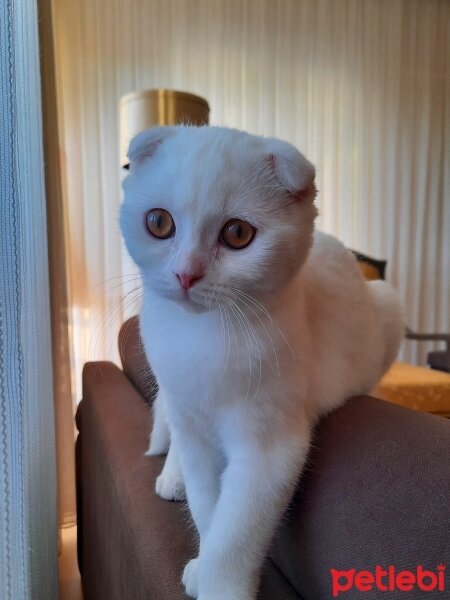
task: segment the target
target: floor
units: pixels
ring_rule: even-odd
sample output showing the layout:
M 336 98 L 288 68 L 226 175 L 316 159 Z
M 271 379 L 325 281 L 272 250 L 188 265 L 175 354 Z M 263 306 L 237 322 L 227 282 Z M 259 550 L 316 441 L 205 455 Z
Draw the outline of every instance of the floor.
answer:
M 59 586 L 60 584 L 59 600 L 83 600 L 81 582 L 77 562 L 76 546 L 77 542 L 76 529 L 76 525 L 60 528 L 60 534 L 61 552 L 59 558 Z

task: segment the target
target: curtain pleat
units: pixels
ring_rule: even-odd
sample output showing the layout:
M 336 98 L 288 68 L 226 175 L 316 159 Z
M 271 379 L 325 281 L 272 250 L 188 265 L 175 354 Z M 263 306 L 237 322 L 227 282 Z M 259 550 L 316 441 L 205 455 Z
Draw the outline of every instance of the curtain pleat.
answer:
M 76 2 L 59 0 L 55 4 L 57 61 L 67 178 L 66 201 L 70 219 L 69 251 L 73 341 L 77 366 L 89 359 L 116 358 L 114 337 L 123 318 L 137 307 L 132 293 L 122 302 L 111 289 L 119 274 L 131 280 L 136 270 L 123 256 L 117 222 L 120 197 L 118 105 L 121 95 L 136 89 L 166 87 L 189 91 L 207 98 L 212 108 L 211 123 L 241 128 L 259 134 L 279 136 L 297 145 L 317 166 L 321 228 L 338 236 L 345 244 L 367 254 L 388 260 L 387 278 L 400 291 L 409 326 L 420 331 L 442 331 L 450 329 L 450 223 L 449 142 L 450 4 L 444 0 L 211 0 L 96 0 Z M 424 364 L 430 344 L 405 341 L 401 354 L 405 360 Z

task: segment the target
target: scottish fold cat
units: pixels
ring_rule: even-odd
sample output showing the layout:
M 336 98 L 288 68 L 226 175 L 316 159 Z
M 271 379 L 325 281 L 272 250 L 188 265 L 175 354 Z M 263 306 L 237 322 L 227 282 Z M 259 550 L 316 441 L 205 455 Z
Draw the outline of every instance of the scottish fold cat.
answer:
M 307 456 L 313 427 L 318 418 L 340 405 L 350 396 L 369 392 L 396 357 L 404 329 L 400 306 L 394 291 L 385 282 L 364 282 L 353 255 L 335 238 L 315 230 L 315 168 L 297 149 L 285 142 L 220 127 L 154 127 L 134 137 L 129 148 L 130 171 L 123 184 L 124 196 L 120 221 L 127 248 L 140 270 L 144 289 L 140 317 L 141 336 L 159 387 L 154 406 L 154 422 L 148 455 L 168 454 L 155 490 L 165 500 L 186 498 L 200 538 L 199 554 L 186 565 L 182 578 L 187 594 L 200 600 L 250 600 L 256 597 L 261 566 L 276 528 L 292 496 Z

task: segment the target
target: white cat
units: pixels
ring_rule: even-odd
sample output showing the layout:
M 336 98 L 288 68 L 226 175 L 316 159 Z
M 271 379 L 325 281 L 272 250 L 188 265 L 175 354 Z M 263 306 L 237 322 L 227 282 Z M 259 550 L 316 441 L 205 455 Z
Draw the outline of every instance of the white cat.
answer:
M 394 360 L 404 331 L 400 305 L 392 289 L 383 282 L 365 283 L 352 254 L 334 237 L 314 231 L 315 207 L 314 167 L 290 144 L 229 129 L 181 126 L 152 128 L 134 137 L 129 148 L 130 172 L 123 185 L 125 197 L 121 212 L 121 227 L 128 251 L 140 269 L 144 287 L 140 323 L 145 350 L 160 387 L 154 406 L 154 423 L 148 455 L 168 453 L 165 466 L 156 484 L 156 492 L 165 499 L 182 499 L 185 485 L 189 507 L 200 536 L 199 556 L 186 565 L 182 579 L 188 594 L 201 600 L 250 600 L 256 597 L 261 566 L 276 528 L 290 500 L 305 463 L 310 443 L 311 431 L 319 416 L 340 405 L 350 396 L 369 392 Z

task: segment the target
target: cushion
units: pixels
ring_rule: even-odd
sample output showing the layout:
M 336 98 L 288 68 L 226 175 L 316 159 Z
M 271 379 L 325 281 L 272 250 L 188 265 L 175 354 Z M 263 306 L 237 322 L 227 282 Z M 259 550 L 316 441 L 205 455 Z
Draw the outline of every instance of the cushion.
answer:
M 443 372 L 396 361 L 383 377 L 373 393 L 378 397 L 414 409 L 443 415 L 450 416 L 450 374 Z

